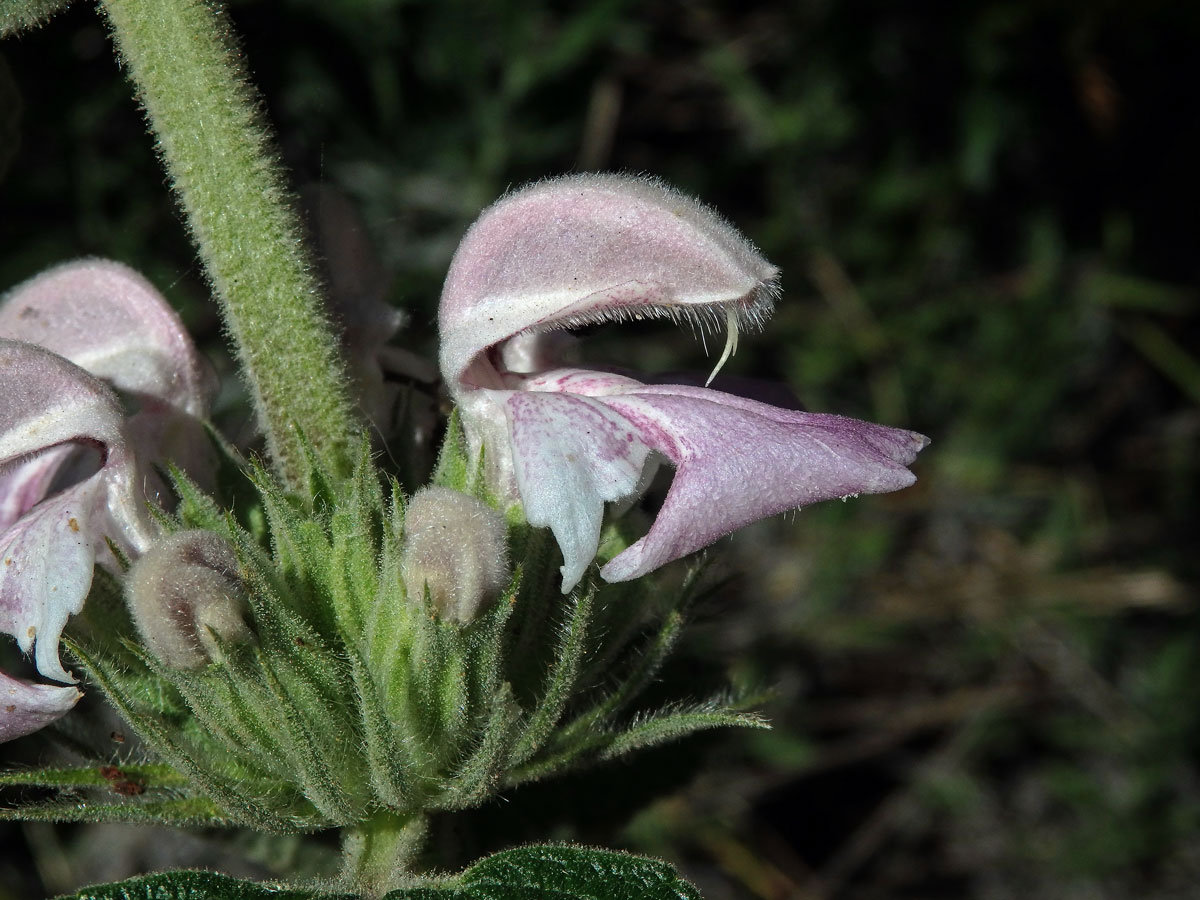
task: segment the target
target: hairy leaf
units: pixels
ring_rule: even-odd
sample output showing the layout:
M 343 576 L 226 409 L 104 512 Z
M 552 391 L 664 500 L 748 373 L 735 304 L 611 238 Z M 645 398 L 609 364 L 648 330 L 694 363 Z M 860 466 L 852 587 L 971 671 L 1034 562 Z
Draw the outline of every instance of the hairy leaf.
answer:
M 22 30 L 40 25 L 54 13 L 67 5 L 68 0 L 0 0 L 0 37 L 4 37 Z
M 308 890 L 286 889 L 264 884 L 256 884 L 209 872 L 179 871 L 139 877 L 116 883 L 86 888 L 61 900 L 357 900 L 353 895 L 320 893 Z

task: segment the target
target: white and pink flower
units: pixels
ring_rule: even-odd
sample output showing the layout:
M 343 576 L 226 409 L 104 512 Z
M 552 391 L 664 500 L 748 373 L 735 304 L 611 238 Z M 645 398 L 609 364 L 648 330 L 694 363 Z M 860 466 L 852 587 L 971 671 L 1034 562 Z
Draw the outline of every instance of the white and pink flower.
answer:
M 43 677 L 61 684 L 37 684 L 0 673 L 0 741 L 35 731 L 69 711 L 80 695 L 59 659 L 58 640 L 70 616 L 79 612 L 89 590 L 95 563 L 114 564 L 108 541 L 132 558 L 143 552 L 158 534 L 146 508 L 161 489 L 150 462 L 169 459 L 198 470 L 209 465 L 210 455 L 200 420 L 207 415 L 211 387 L 207 372 L 174 311 L 147 281 L 124 265 L 102 260 L 84 260 L 56 267 L 18 286 L 0 302 L 0 368 L 5 380 L 0 397 L 0 630 L 15 637 Z M 99 465 L 86 465 L 89 450 Z
M 507 195 L 486 211 L 465 235 L 450 268 L 440 304 L 441 366 L 473 451 L 483 451 L 495 489 L 521 503 L 529 523 L 551 528 L 563 553 L 563 591 L 574 588 L 597 552 L 605 503 L 626 500 L 640 492 L 648 463 L 663 457 L 677 469 L 668 495 L 648 533 L 605 565 L 599 573 L 609 582 L 631 580 L 692 552 L 757 519 L 827 499 L 902 489 L 916 480 L 906 467 L 929 441 L 922 435 L 838 416 L 790 411 L 715 390 L 682 385 L 649 385 L 622 374 L 564 366 L 556 331 L 593 322 L 657 317 L 728 326 L 730 337 L 722 362 L 735 347 L 738 325 L 757 326 L 770 314 L 777 290 L 777 270 L 723 219 L 700 203 L 652 179 L 586 174 L 544 181 Z

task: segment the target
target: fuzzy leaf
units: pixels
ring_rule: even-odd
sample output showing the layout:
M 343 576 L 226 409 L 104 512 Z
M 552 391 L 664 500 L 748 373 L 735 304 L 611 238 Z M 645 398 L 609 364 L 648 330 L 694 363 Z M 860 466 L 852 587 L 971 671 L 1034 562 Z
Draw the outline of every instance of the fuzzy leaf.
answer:
M 699 900 L 700 894 L 666 862 L 617 852 L 561 845 L 534 845 L 498 853 L 468 868 L 460 877 L 430 886 L 408 888 L 390 892 L 383 900 Z M 215 873 L 182 871 L 137 877 L 117 883 L 86 888 L 61 900 L 362 900 L 350 894 L 333 894 L 247 882 Z
M 628 900 L 700 900 L 699 892 L 679 876 L 674 867 L 663 861 L 611 851 L 564 845 L 533 845 L 494 854 L 463 872 L 459 886 L 460 895 L 477 900 Z M 387 895 L 385 900 L 416 900 L 413 891 L 398 891 Z
M 352 895 L 320 893 L 308 890 L 286 889 L 271 885 L 250 883 L 219 874 L 207 872 L 179 871 L 137 877 L 116 883 L 86 888 L 60 900 L 359 900 Z
M 67 5 L 68 0 L 0 0 L 0 37 L 4 37 L 41 24 L 55 12 Z

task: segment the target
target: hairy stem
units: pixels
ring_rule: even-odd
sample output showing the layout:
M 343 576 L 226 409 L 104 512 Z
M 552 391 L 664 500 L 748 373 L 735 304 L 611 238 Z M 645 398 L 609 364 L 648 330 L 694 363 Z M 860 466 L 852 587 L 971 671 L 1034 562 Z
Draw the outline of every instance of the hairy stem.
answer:
M 410 878 L 413 861 L 420 849 L 427 831 L 427 821 L 420 813 L 406 816 L 388 812 L 379 812 L 371 819 L 354 828 L 344 831 L 343 850 L 343 867 L 339 880 L 339 887 L 357 892 L 367 897 L 377 897 L 405 885 Z
M 109 19 L 117 48 L 134 82 L 224 316 L 277 474 L 294 490 L 307 493 L 304 443 L 308 443 L 324 466 L 341 477 L 348 476 L 362 429 L 349 399 L 348 380 L 305 249 L 303 233 L 261 117 L 256 94 L 246 79 L 235 40 L 220 4 L 198 0 L 100 0 Z

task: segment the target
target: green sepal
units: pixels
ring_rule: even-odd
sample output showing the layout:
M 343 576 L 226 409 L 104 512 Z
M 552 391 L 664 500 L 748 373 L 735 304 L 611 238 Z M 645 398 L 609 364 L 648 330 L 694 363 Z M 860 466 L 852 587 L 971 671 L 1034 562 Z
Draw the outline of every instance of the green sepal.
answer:
M 741 727 L 759 729 L 770 729 L 770 722 L 758 713 L 737 711 L 718 700 L 673 709 L 669 708 L 640 718 L 616 735 L 598 755 L 599 759 L 611 759 L 635 751 L 682 738 L 701 731 L 725 727 Z
M 698 732 L 726 727 L 771 728 L 769 721 L 758 714 L 730 708 L 716 700 L 677 708 L 670 708 L 635 718 L 632 723 L 617 727 L 599 728 L 574 732 L 549 744 L 544 750 L 528 762 L 511 770 L 504 781 L 504 786 L 510 788 L 574 769 L 589 763 L 613 759 L 623 755 L 670 741 L 682 739 Z
M 588 647 L 587 638 L 595 592 L 594 585 L 572 595 L 570 614 L 560 634 L 559 647 L 537 706 L 524 727 L 510 757 L 510 766 L 514 767 L 524 762 L 543 745 L 562 716 L 571 697 L 578 677 L 582 659 Z
M 289 830 L 244 797 L 243 789 L 224 780 L 212 769 L 216 753 L 223 748 L 214 743 L 209 745 L 210 754 L 190 754 L 182 741 L 183 734 L 180 729 L 171 727 L 171 720 L 144 709 L 120 676 L 121 668 L 90 654 L 69 638 L 64 637 L 63 644 L 84 669 L 92 683 L 99 687 L 144 742 L 171 767 L 187 778 L 193 790 L 215 802 L 224 812 L 222 823 L 234 821 L 267 831 Z M 146 692 L 140 692 L 137 697 L 144 697 Z
M 19 800 L 12 806 L 0 809 L 0 819 L 57 822 L 114 822 L 186 825 L 229 825 L 232 820 L 207 798 L 192 795 L 188 780 L 170 766 L 154 763 L 124 763 L 68 767 L 51 767 L 11 770 L 0 774 L 0 788 L 34 787 L 53 789 L 52 798 L 27 802 Z
M 502 789 L 718 726 L 763 727 L 762 719 L 744 712 L 745 697 L 652 709 L 643 699 L 677 639 L 700 583 L 699 568 L 692 568 L 680 590 L 664 592 L 648 580 L 605 586 L 592 576 L 567 598 L 559 591 L 559 552 L 549 531 L 525 524 L 516 505 L 506 510 L 513 574 L 508 587 L 465 626 L 440 617 L 427 592 L 411 593 L 403 580 L 404 498 L 398 482 L 382 483 L 363 441 L 352 477 L 334 480 L 306 450 L 311 501 L 289 493 L 256 461 L 251 460 L 241 510 L 228 511 L 177 470 L 171 473 L 179 501 L 175 514 L 159 518 L 163 530 L 200 528 L 230 541 L 245 589 L 252 640 L 228 646 L 214 633 L 213 663 L 189 671 L 168 666 L 140 645 L 114 579 L 99 571 L 92 598 L 65 638 L 67 649 L 138 734 L 148 754 L 176 773 L 175 806 L 150 804 L 167 798 L 87 797 L 89 817 L 170 822 L 184 810 L 213 824 L 242 825 L 273 833 L 296 833 L 327 827 L 364 828 L 378 813 L 406 817 L 428 810 L 453 810 L 478 805 Z M 483 459 L 469 460 L 461 428 L 455 420 L 442 450 L 437 477 L 494 505 L 483 487 Z M 104 790 L 95 785 L 46 784 L 55 794 L 36 816 L 59 817 L 80 792 Z M 617 552 L 629 536 L 612 527 L 606 531 L 605 553 Z
M 417 804 L 420 795 L 417 788 L 420 778 L 420 761 L 414 757 L 412 743 L 399 740 L 386 713 L 376 685 L 360 654 L 352 647 L 349 651 L 356 695 L 358 699 L 366 760 L 371 786 L 376 796 L 390 808 L 400 809 Z

